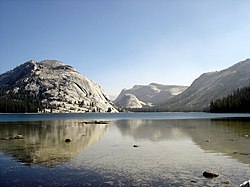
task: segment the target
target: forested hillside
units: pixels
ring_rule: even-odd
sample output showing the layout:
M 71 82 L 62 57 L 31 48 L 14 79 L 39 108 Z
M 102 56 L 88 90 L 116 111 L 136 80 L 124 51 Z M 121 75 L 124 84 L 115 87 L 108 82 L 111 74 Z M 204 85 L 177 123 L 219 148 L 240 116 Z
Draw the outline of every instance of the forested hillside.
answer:
M 237 89 L 233 94 L 228 96 L 221 99 L 218 99 L 210 103 L 210 112 L 221 113 L 249 113 L 250 111 L 250 86 L 240 89 Z
M 34 97 L 28 96 L 28 94 L 17 94 L 10 92 L 7 94 L 3 92 L 5 92 L 4 89 L 0 89 L 0 113 L 36 113 L 42 110 L 43 108 L 43 106 L 39 99 Z

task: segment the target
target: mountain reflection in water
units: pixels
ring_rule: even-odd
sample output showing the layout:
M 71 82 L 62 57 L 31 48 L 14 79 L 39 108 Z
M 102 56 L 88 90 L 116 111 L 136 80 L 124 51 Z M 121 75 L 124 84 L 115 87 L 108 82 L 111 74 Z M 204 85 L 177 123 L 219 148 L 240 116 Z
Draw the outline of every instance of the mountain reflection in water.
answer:
M 25 122 L 20 122 L 1 124 L 0 127 L 0 138 L 4 139 L 10 137 L 20 134 L 24 135 L 25 139 L 17 139 L 1 140 L 0 150 L 10 155 L 21 162 L 27 165 L 33 164 L 37 164 L 48 167 L 53 167 L 64 162 L 68 161 L 76 156 L 90 146 L 98 142 L 105 132 L 107 128 L 107 124 L 85 124 L 85 122 L 77 121 L 62 121 L 58 120 L 58 121 Z M 66 144 L 65 139 L 69 138 L 71 142 Z
M 101 124 L 87 124 L 82 120 L 64 120 L 21 122 L 0 122 L 0 138 L 12 137 L 18 134 L 24 135 L 26 139 L 14 140 L 0 140 L 0 186 L 107 186 L 111 185 L 116 186 L 237 186 L 248 179 L 250 168 L 250 137 L 245 135 L 250 135 L 250 122 L 249 118 L 239 119 L 172 119 L 113 119 L 109 121 L 109 125 Z M 217 171 L 220 176 L 210 181 L 202 175 L 205 170 Z M 72 139 L 71 143 L 65 143 L 66 138 Z M 31 165 L 27 167 L 19 162 Z M 225 185 L 224 181 L 229 181 L 229 185 Z
M 190 139 L 202 149 L 207 152 L 216 153 L 222 153 L 232 157 L 245 164 L 250 164 L 250 148 L 249 144 L 250 134 L 250 124 L 249 120 L 242 120 L 232 119 L 203 119 L 195 120 L 191 119 L 187 120 L 120 120 L 117 126 L 123 136 L 132 136 L 136 140 L 147 140 L 155 142 L 164 141 L 168 141 L 186 139 Z

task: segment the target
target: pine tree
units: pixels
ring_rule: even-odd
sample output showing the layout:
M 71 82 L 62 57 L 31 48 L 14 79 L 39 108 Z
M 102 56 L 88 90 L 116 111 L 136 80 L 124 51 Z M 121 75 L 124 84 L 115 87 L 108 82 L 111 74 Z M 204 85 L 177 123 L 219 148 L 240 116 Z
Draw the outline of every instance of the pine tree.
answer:
M 241 89 L 237 89 L 234 93 L 228 96 L 221 99 L 218 99 L 210 103 L 210 112 L 221 113 L 249 113 L 250 111 L 250 86 Z

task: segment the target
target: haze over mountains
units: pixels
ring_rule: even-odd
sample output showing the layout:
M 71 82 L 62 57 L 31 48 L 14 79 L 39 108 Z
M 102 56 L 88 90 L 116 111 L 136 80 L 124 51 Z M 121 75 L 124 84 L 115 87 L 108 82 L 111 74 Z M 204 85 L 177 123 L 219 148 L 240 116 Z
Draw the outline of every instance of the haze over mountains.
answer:
M 53 110 L 53 112 L 65 112 L 67 113 L 72 112 L 76 113 L 81 112 L 118 112 L 112 105 L 108 96 L 101 87 L 91 80 L 81 74 L 72 67 L 56 60 L 46 60 L 38 63 L 32 60 L 19 66 L 12 70 L 0 75 L 0 97 L 3 101 L 9 94 L 18 96 L 23 95 L 33 98 L 37 98 L 42 102 L 46 112 Z

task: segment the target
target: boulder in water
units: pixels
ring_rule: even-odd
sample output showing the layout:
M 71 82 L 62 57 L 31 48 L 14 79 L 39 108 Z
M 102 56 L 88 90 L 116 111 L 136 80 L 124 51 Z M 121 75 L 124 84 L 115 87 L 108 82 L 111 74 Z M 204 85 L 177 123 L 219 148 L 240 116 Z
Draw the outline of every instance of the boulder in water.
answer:
M 65 138 L 65 143 L 67 143 L 71 142 L 71 139 L 67 138 L 66 140 Z
M 204 171 L 203 174 L 204 177 L 207 178 L 215 178 L 219 176 L 219 174 L 214 172 L 208 171 Z

